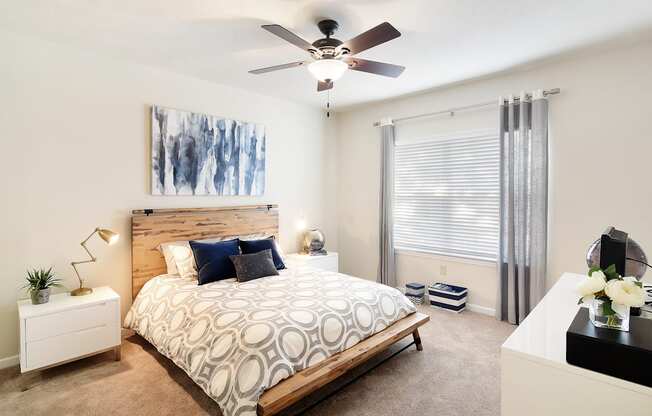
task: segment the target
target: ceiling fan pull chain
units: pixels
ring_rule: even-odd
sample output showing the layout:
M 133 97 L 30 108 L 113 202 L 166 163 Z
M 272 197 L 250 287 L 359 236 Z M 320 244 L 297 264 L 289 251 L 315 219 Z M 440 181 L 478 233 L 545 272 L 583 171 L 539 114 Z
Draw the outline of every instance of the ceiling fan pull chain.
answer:
M 326 106 L 327 110 L 327 118 L 330 118 L 330 98 L 331 90 L 328 90 L 327 93 L 327 102 Z

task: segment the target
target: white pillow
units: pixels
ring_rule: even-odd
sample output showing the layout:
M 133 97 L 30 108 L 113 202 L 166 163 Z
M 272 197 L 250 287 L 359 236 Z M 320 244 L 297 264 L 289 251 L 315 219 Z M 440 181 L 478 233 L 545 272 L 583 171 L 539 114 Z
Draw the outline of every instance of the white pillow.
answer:
M 167 274 L 174 275 L 178 273 L 174 257 L 170 249 L 170 246 L 175 245 L 177 242 L 170 243 L 163 243 L 159 245 L 157 249 L 160 251 L 164 258 L 166 265 L 167 270 Z M 178 242 L 180 244 L 182 242 Z
M 167 267 L 167 274 L 177 274 L 182 277 L 187 278 L 198 278 L 198 273 L 193 253 L 188 240 L 183 241 L 176 241 L 159 244 L 158 250 L 163 254 Z M 252 240 L 265 238 L 268 234 L 251 234 L 242 236 L 227 236 L 208 239 L 194 240 L 205 243 L 210 243 L 229 240 L 237 238 L 244 240 Z
M 194 254 L 188 242 L 184 245 L 172 245 L 168 247 L 174 259 L 178 274 L 184 278 L 197 278 L 198 276 L 197 268 L 195 263 Z

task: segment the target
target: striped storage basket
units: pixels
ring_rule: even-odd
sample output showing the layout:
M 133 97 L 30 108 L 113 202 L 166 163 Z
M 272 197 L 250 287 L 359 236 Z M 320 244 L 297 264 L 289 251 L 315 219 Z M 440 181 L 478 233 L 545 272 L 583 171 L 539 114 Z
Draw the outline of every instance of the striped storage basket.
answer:
M 467 288 L 441 283 L 434 283 L 428 287 L 429 298 L 431 306 L 440 308 L 459 313 L 465 309 L 467 296 L 468 292 Z
M 422 297 L 425 295 L 425 285 L 420 283 L 415 282 L 413 283 L 407 283 L 406 286 L 405 294 L 409 296 Z
M 406 297 L 416 305 L 419 305 L 423 303 L 423 299 L 425 294 L 425 285 L 417 282 L 407 283 L 406 286 L 405 293 Z
M 408 295 L 405 296 L 415 305 L 419 305 L 423 304 L 423 296 L 419 297 Z

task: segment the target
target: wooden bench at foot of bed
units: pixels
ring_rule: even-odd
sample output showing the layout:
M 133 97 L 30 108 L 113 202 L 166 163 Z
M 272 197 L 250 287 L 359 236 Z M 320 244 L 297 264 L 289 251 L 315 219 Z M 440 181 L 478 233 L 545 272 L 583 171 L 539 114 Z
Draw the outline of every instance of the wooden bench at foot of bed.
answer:
M 332 381 L 381 352 L 412 333 L 417 350 L 422 351 L 421 340 L 418 331 L 419 327 L 429 321 L 429 316 L 421 313 L 416 312 L 396 322 L 387 328 L 362 341 L 354 346 L 330 357 L 317 365 L 305 369 L 299 372 L 264 392 L 260 398 L 257 409 L 258 415 L 263 416 L 274 415 Z

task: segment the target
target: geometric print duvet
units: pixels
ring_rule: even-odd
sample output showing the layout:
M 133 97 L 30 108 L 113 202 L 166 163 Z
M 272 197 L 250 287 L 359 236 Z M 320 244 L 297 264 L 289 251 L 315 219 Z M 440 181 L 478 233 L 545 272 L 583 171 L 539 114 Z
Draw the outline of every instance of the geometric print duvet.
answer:
M 124 326 L 133 329 L 189 375 L 221 408 L 224 416 L 255 416 L 258 399 L 264 391 L 290 376 L 356 344 L 416 310 L 412 303 L 398 290 L 384 285 L 338 273 L 308 268 L 281 270 L 279 276 L 271 276 L 242 283 L 229 279 L 198 286 L 197 281 L 173 275 L 162 275 L 148 281 L 136 298 L 125 319 Z

